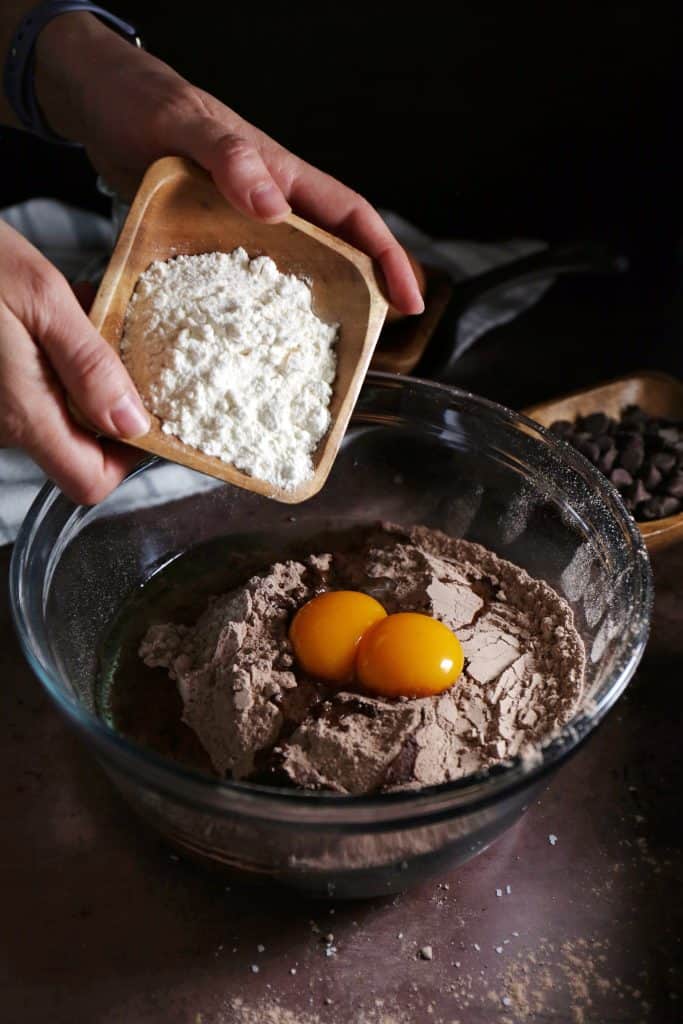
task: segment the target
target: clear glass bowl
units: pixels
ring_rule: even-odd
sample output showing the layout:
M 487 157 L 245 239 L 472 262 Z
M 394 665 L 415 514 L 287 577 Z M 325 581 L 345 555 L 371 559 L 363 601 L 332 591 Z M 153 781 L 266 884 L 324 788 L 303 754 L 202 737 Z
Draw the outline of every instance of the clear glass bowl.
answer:
M 28 660 L 53 700 L 81 733 L 107 774 L 143 819 L 188 855 L 255 879 L 274 879 L 313 894 L 356 898 L 401 890 L 444 863 L 463 862 L 484 848 L 519 817 L 539 783 L 592 732 L 631 679 L 646 644 L 652 596 L 651 571 L 642 538 L 610 483 L 572 448 L 522 416 L 456 389 L 413 379 L 370 374 L 330 479 L 321 493 L 301 506 L 284 506 L 156 460 L 135 471 L 105 502 L 93 508 L 75 506 L 51 485 L 44 488 L 31 508 L 16 543 L 11 568 L 11 596 L 17 629 Z M 543 749 L 535 765 L 519 763 L 418 792 L 349 797 L 214 781 L 126 741 L 93 713 L 98 642 L 126 597 L 170 559 L 194 545 L 220 536 L 258 532 L 284 547 L 296 538 L 382 518 L 405 524 L 427 524 L 481 543 L 547 581 L 570 602 L 586 646 L 590 705 Z

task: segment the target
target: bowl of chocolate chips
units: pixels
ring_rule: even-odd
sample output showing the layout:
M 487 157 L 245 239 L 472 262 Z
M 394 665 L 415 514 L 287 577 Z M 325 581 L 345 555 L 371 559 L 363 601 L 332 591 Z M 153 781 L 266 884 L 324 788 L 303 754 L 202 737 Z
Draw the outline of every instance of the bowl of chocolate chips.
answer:
M 649 551 L 659 550 L 683 538 L 683 383 L 668 375 L 651 370 L 619 378 L 594 388 L 583 390 L 526 410 L 527 415 L 541 423 L 587 458 L 614 486 L 643 534 Z

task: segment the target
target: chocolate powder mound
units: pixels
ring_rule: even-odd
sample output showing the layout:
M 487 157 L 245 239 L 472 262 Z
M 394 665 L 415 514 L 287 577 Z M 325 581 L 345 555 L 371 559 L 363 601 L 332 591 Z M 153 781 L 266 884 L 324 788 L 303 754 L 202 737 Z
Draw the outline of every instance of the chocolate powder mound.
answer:
M 456 779 L 518 755 L 531 756 L 574 715 L 583 694 L 584 650 L 568 605 L 546 584 L 480 546 L 424 527 L 407 529 L 385 524 L 373 529 L 350 551 L 310 555 L 306 560 L 280 563 L 227 594 L 214 599 L 194 626 L 152 625 L 139 650 L 146 665 L 165 667 L 176 684 L 184 704 L 183 719 L 197 735 L 220 777 L 269 779 L 274 783 L 353 794 L 419 787 Z M 333 689 L 297 670 L 287 632 L 293 614 L 306 601 L 326 589 L 355 589 L 379 599 L 390 613 L 405 610 L 425 612 L 444 622 L 459 636 L 465 655 L 465 669 L 454 686 L 441 695 L 420 699 L 385 699 Z

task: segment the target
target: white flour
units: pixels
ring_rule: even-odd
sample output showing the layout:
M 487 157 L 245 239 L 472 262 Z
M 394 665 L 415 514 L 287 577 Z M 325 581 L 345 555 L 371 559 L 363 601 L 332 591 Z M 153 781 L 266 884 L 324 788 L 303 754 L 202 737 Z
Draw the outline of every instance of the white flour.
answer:
M 325 323 L 312 312 L 310 285 L 295 276 L 280 273 L 272 259 L 263 256 L 251 259 L 241 247 L 229 254 L 216 252 L 155 262 L 141 275 L 127 311 L 120 351 L 148 409 L 160 418 L 163 431 L 202 451 L 233 464 L 239 469 L 283 488 L 292 489 L 313 475 L 312 454 L 330 424 L 329 406 L 336 369 L 335 343 L 339 325 Z

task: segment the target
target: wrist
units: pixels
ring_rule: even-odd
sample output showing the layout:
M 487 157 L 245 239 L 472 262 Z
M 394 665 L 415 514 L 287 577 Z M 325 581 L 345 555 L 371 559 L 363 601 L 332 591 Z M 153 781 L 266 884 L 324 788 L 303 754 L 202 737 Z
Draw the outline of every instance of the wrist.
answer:
M 88 97 L 96 91 L 98 70 L 111 47 L 130 47 L 118 34 L 107 27 L 93 14 L 86 12 L 69 12 L 53 19 L 42 29 L 35 43 L 35 94 L 46 121 L 54 133 L 68 140 L 86 142 Z

